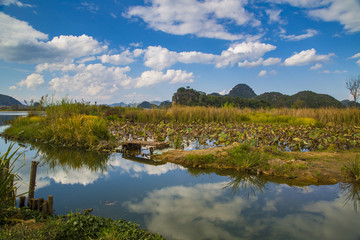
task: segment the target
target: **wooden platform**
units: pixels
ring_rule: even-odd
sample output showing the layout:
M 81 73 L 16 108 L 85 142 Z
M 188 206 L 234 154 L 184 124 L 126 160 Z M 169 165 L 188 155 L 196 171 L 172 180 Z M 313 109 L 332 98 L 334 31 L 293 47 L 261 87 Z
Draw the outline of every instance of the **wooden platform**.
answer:
M 121 144 L 123 149 L 126 150 L 134 150 L 141 149 L 141 146 L 150 146 L 154 148 L 155 149 L 163 149 L 169 147 L 169 144 L 164 142 L 145 141 L 144 141 L 135 140 L 133 141 L 126 141 Z

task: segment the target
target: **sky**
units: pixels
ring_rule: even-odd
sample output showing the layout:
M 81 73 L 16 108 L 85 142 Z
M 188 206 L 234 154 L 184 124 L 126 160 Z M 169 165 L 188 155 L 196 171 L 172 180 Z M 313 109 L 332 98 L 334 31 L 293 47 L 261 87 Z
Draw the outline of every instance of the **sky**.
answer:
M 226 94 L 237 84 L 244 83 L 250 86 L 258 95 L 267 92 L 279 92 L 289 95 L 306 90 L 330 95 L 341 101 L 352 98 L 345 86 L 346 80 L 360 76 L 360 0 L 134 0 L 52 0 L 0 0 L 0 94 L 10 95 L 21 101 L 37 101 L 46 94 L 52 99 L 66 98 L 107 104 L 123 102 L 160 101 L 169 100 L 179 87 L 190 87 L 203 92 Z

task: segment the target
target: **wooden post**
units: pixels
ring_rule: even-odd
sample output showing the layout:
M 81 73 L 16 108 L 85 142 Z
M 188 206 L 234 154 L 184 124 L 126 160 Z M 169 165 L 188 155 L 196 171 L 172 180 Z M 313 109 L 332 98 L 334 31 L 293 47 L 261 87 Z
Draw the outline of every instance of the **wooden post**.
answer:
M 28 199 L 28 206 L 31 210 L 32 208 L 33 202 L 33 198 L 29 198 L 31 199 Z
M 30 199 L 34 198 L 35 187 L 36 181 L 36 177 L 37 165 L 40 163 L 36 161 L 32 161 L 31 166 L 30 178 L 29 187 L 28 199 Z M 29 200 L 28 203 L 28 205 L 30 208 L 29 204 Z
M 19 205 L 20 209 L 21 208 L 25 206 L 25 202 L 26 198 L 25 196 L 20 196 Z
M 39 199 L 33 199 L 32 206 L 32 210 L 37 210 L 38 209 L 38 205 Z
M 39 211 L 42 211 L 43 204 L 44 200 L 44 198 L 40 198 L 38 202 L 38 207 Z
M 42 207 L 42 212 L 46 214 L 48 213 L 48 200 L 44 200 Z
M 48 210 L 49 214 L 53 214 L 53 196 L 52 195 L 48 195 Z
M 152 155 L 154 151 L 154 148 L 152 147 L 150 147 L 150 154 Z

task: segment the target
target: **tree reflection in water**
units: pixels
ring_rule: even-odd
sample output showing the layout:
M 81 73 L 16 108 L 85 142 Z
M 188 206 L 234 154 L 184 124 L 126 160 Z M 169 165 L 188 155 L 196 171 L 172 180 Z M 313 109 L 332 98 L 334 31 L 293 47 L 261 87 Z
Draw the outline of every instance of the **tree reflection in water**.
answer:
M 99 172 L 103 173 L 108 171 L 108 162 L 110 154 L 109 153 L 95 152 L 86 151 L 70 149 L 62 148 L 58 148 L 44 144 L 36 144 L 35 148 L 37 151 L 35 158 L 39 158 L 41 162 L 47 164 L 50 169 L 54 169 L 56 166 L 60 166 L 64 169 L 75 169 L 86 168 L 94 172 Z
M 350 202 L 352 201 L 353 203 L 354 211 L 357 213 L 358 206 L 360 205 L 360 183 L 358 182 L 351 182 L 349 183 L 340 183 L 339 186 L 342 192 L 346 194 L 345 195 L 344 205 L 346 205 Z
M 239 175 L 234 175 L 230 176 L 230 182 L 228 182 L 224 188 L 231 188 L 231 191 L 234 197 L 237 194 L 241 194 L 245 193 L 249 199 L 250 195 L 256 196 L 259 193 L 263 193 L 266 188 L 265 184 L 266 185 L 267 181 L 255 175 L 245 174 L 237 174 Z

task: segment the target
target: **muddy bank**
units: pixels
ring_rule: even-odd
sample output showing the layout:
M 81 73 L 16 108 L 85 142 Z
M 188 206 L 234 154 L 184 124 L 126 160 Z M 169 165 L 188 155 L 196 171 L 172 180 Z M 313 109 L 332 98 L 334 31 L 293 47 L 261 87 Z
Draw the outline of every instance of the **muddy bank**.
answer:
M 266 163 L 244 171 L 247 172 L 260 175 L 265 178 L 270 178 L 279 182 L 285 182 L 296 185 L 325 184 L 333 184 L 341 182 L 349 182 L 350 180 L 345 175 L 342 169 L 346 162 L 354 161 L 358 152 L 273 152 L 269 152 L 266 157 Z M 213 169 L 226 170 L 243 171 L 232 164 L 227 164 L 226 159 L 228 159 L 229 151 L 233 146 L 228 146 L 189 151 L 179 150 L 168 151 L 154 157 L 157 160 L 175 163 L 187 167 L 205 169 L 209 168 Z

